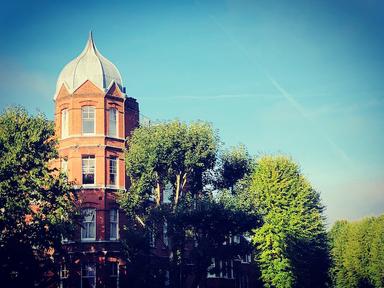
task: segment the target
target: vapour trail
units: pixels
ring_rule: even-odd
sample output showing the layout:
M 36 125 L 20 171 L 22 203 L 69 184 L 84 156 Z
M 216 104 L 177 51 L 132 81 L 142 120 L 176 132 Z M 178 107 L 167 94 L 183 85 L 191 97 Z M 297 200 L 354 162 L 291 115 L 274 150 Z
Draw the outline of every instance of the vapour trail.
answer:
M 285 89 L 282 86 L 265 68 L 263 68 L 260 61 L 255 60 L 255 56 L 251 56 L 248 52 L 238 40 L 234 38 L 232 34 L 228 32 L 226 28 L 217 20 L 215 16 L 208 12 L 204 11 L 212 21 L 227 37 L 242 54 L 256 67 L 262 72 L 272 85 L 284 98 L 301 116 L 307 120 L 313 125 L 317 132 L 319 136 L 323 138 L 330 146 L 336 154 L 340 156 L 348 165 L 352 165 L 352 161 L 342 148 L 335 143 L 326 133 L 322 131 L 319 126 L 308 114 L 303 106 L 296 100 L 294 96 Z M 203 11 L 203 9 L 198 1 L 193 2 Z

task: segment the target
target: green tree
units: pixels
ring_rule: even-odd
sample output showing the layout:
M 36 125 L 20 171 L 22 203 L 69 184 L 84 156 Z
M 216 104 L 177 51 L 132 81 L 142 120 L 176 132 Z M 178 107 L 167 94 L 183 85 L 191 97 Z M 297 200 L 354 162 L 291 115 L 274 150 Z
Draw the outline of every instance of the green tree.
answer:
M 254 163 L 252 158 L 248 152 L 244 145 L 239 145 L 223 151 L 220 156 L 219 161 L 218 173 L 217 178 L 218 178 L 217 183 L 218 188 L 224 189 L 228 189 L 235 194 L 235 185 L 241 180 L 250 174 L 253 168 Z
M 73 204 L 74 196 L 65 176 L 50 168 L 50 161 L 57 157 L 53 123 L 40 114 L 36 116 L 31 116 L 23 109 L 19 107 L 13 107 L 5 110 L 0 116 L 0 256 L 0 278 L 3 284 L 12 285 L 16 287 L 46 287 L 48 278 L 54 281 L 55 277 L 47 277 L 47 272 L 53 269 L 53 258 L 60 251 L 62 235 L 65 236 L 72 231 L 76 209 Z
M 266 287 L 323 287 L 327 284 L 328 263 L 329 265 L 327 239 L 324 226 L 323 209 L 319 195 L 312 187 L 308 181 L 302 174 L 297 164 L 287 157 L 281 156 L 264 156 L 259 159 L 250 180 L 249 188 L 244 197 L 249 200 L 249 206 L 259 210 L 262 216 L 264 224 L 260 229 L 255 229 L 252 239 L 257 251 L 257 260 L 260 266 L 261 277 Z
M 244 176 L 246 169 L 242 168 L 245 172 L 239 171 L 237 178 L 226 179 L 222 172 L 227 171 L 229 166 L 217 168 L 217 162 L 219 147 L 219 139 L 215 132 L 209 124 L 202 122 L 193 123 L 188 125 L 178 121 L 174 121 L 136 129 L 128 142 L 128 149 L 126 159 L 127 173 L 132 184 L 129 191 L 120 195 L 120 204 L 127 213 L 141 225 L 131 226 L 128 230 L 133 228 L 142 229 L 142 235 L 149 235 L 153 229 L 157 235 L 162 234 L 160 227 L 167 223 L 168 246 L 171 254 L 170 262 L 163 264 L 163 268 L 171 272 L 170 279 L 172 287 L 181 287 L 186 280 L 187 275 L 193 272 L 194 278 L 192 287 L 203 286 L 212 258 L 219 255 L 225 259 L 230 260 L 247 251 L 251 248 L 246 242 L 236 245 L 223 245 L 230 235 L 242 234 L 260 225 L 258 215 L 242 211 L 235 205 L 236 201 L 223 202 L 222 200 L 236 197 L 229 193 L 226 197 L 218 197 L 226 192 L 216 190 L 217 182 L 226 183 L 227 187 L 235 185 L 237 179 Z M 246 166 L 240 161 L 233 161 L 229 158 L 220 163 L 229 163 L 235 168 L 237 163 Z M 171 191 L 168 204 L 162 195 L 166 187 Z M 241 155 L 234 160 L 241 159 Z
M 174 121 L 150 126 L 145 126 L 135 130 L 128 140 L 128 152 L 126 155 L 126 170 L 131 182 L 130 193 L 122 194 L 122 199 L 121 204 L 129 213 L 133 212 L 138 215 L 145 212 L 147 200 L 155 199 L 157 205 L 160 204 L 161 196 L 161 190 L 168 184 L 172 186 L 174 193 L 171 195 L 172 199 L 172 204 L 175 208 L 179 200 L 186 192 L 187 188 L 189 193 L 196 195 L 202 192 L 206 180 L 205 173 L 214 168 L 218 147 L 218 138 L 215 132 L 209 124 L 202 122 L 193 123 L 189 125 L 178 121 Z
M 353 288 L 364 287 L 384 287 L 384 215 L 377 217 L 369 217 L 356 222 L 339 221 L 335 223 L 329 233 L 329 237 L 331 245 L 332 260 L 331 275 L 334 287 L 349 287 Z

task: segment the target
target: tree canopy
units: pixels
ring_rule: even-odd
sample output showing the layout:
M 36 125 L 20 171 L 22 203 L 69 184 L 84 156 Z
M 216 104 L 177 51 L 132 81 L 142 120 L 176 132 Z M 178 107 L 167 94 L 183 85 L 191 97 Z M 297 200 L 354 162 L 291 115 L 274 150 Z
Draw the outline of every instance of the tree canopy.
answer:
M 158 235 L 166 236 L 171 255 L 167 270 L 171 272 L 170 279 L 172 287 L 181 287 L 180 279 L 184 282 L 189 272 L 194 272 L 193 288 L 203 284 L 213 258 L 219 256 L 225 259 L 232 259 L 249 252 L 250 247 L 247 241 L 233 245 L 228 243 L 230 236 L 241 235 L 260 225 L 260 219 L 257 213 L 240 210 L 236 201 L 222 201 L 237 197 L 225 192 L 249 171 L 249 157 L 244 147 L 234 148 L 221 154 L 223 158 L 219 157 L 219 137 L 209 124 L 202 122 L 187 124 L 176 120 L 136 129 L 129 140 L 126 161 L 127 174 L 132 184 L 129 191 L 120 195 L 120 204 L 127 213 L 138 218 L 141 225 L 131 225 L 127 230 L 136 227 L 143 230 L 145 236 L 160 228 Z M 169 190 L 168 201 L 165 197 L 165 190 Z M 165 232 L 161 229 L 165 224 L 167 228 Z
M 264 222 L 263 227 L 254 230 L 252 240 L 257 250 L 257 260 L 260 266 L 262 280 L 266 287 L 323 287 L 327 284 L 328 262 L 328 249 L 324 224 L 323 209 L 318 192 L 314 190 L 308 181 L 301 173 L 298 165 L 286 156 L 263 156 L 257 162 L 256 167 L 250 178 L 249 188 L 243 198 L 248 199 L 248 205 L 260 212 Z
M 379 288 L 384 287 L 384 215 L 377 217 L 370 217 L 359 221 L 349 222 L 344 220 L 336 222 L 329 233 L 329 237 L 331 245 L 332 261 L 331 274 L 334 288 L 343 287 L 375 287 Z
M 5 110 L 0 116 L 0 256 L 0 279 L 6 283 L 12 284 L 18 287 L 34 287 L 39 286 L 46 287 L 44 274 L 51 268 L 54 253 L 60 249 L 62 237 L 71 232 L 76 210 L 73 204 L 74 196 L 65 176 L 50 167 L 50 161 L 57 157 L 56 144 L 53 122 L 47 120 L 43 115 L 31 116 L 23 108 L 13 107 Z
M 203 122 L 196 122 L 189 125 L 179 121 L 175 121 L 149 126 L 145 126 L 135 130 L 128 140 L 128 152 L 126 155 L 126 170 L 131 182 L 129 197 L 126 197 L 122 203 L 127 209 L 127 211 L 140 210 L 148 200 L 154 198 L 159 205 L 160 201 L 160 191 L 168 184 L 172 185 L 174 193 L 171 195 L 173 204 L 176 205 L 185 192 L 187 187 L 189 192 L 194 194 L 203 192 L 205 176 L 205 172 L 214 167 L 219 144 L 217 136 L 211 125 Z

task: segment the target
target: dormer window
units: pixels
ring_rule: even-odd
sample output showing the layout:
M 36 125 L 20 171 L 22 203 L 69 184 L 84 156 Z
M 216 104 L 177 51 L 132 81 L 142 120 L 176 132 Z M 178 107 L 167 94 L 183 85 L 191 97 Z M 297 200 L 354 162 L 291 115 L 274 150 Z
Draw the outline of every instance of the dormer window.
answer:
M 108 135 L 113 137 L 117 137 L 117 117 L 118 113 L 117 109 L 114 108 L 110 108 L 112 109 L 109 109 L 109 126 Z
M 69 113 L 68 109 L 63 109 L 61 112 L 61 138 L 65 138 L 68 137 L 69 133 Z
M 82 108 L 82 132 L 84 135 L 95 134 L 95 107 L 91 106 L 85 106 L 83 107 Z

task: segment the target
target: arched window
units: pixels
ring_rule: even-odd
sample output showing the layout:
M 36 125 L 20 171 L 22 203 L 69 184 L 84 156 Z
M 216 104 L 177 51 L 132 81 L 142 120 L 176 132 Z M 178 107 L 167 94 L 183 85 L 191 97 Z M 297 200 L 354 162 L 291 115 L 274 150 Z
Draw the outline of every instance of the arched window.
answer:
M 83 106 L 82 109 L 82 133 L 85 134 L 95 134 L 95 107 L 91 106 Z
M 118 113 L 117 109 L 113 108 L 109 109 L 109 126 L 108 135 L 113 137 L 117 137 L 117 119 Z

